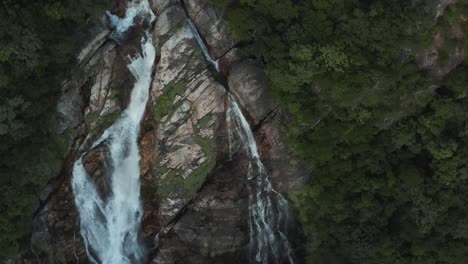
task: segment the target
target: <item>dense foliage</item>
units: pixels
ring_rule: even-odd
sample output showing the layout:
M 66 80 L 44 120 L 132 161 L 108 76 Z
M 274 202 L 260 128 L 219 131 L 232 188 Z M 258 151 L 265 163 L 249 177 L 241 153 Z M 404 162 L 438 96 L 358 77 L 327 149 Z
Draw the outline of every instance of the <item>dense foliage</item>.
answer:
M 51 136 L 48 130 L 48 123 L 51 118 L 60 89 L 60 83 L 65 77 L 73 61 L 73 55 L 90 18 L 102 13 L 109 1 L 103 0 L 96 1 L 90 0 L 1 0 L 0 5 L 0 156 L 0 247 L 0 259 L 16 254 L 21 246 L 27 246 L 27 235 L 30 231 L 33 204 L 39 189 L 50 177 L 56 176 L 61 167 L 64 153 L 63 139 Z
M 454 24 L 460 24 L 466 36 L 468 32 L 466 18 L 468 3 L 461 1 L 450 7 L 436 22 L 434 1 L 410 0 L 248 0 L 232 1 L 212 0 L 213 4 L 229 4 L 229 20 L 235 37 L 247 44 L 243 50 L 264 65 L 270 75 L 274 92 L 288 114 L 288 134 L 292 145 L 311 170 L 311 183 L 305 190 L 293 196 L 305 228 L 312 237 L 309 260 L 313 263 L 464 263 L 468 257 L 468 201 L 466 197 L 468 190 L 468 125 L 467 106 L 468 66 L 461 65 L 442 80 L 418 70 L 415 64 L 415 53 L 429 46 L 436 31 L 440 30 L 449 31 Z M 438 65 L 445 65 L 443 52 L 449 53 L 456 50 L 447 43 L 439 53 Z

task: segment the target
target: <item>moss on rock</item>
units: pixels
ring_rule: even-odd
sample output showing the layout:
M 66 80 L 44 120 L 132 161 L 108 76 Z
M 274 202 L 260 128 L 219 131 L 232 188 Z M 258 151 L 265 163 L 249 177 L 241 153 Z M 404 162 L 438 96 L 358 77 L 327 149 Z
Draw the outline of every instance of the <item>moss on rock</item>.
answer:
M 174 84 L 168 84 L 164 89 L 164 93 L 156 99 L 153 115 L 155 120 L 159 122 L 166 116 L 175 111 L 180 104 L 173 104 L 174 101 L 177 95 L 182 96 L 185 92 L 187 86 L 185 81 L 180 81 Z

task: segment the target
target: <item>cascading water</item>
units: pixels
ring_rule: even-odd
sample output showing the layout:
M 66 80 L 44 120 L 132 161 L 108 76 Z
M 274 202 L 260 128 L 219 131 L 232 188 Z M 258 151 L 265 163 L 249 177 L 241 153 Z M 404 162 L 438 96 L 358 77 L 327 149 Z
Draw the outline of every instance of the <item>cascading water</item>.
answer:
M 192 20 L 189 18 L 187 21 L 192 33 L 195 37 L 203 53 L 206 60 L 214 66 L 217 72 L 219 72 L 219 64 L 218 60 L 213 60 L 210 54 L 209 53 L 208 49 L 198 31 Z
M 249 162 L 247 175 L 249 195 L 249 230 L 250 236 L 249 249 L 253 263 L 294 263 L 291 247 L 286 235 L 288 219 L 288 204 L 286 199 L 278 192 L 273 188 L 271 182 L 259 155 L 256 142 L 250 127 L 246 119 L 242 113 L 234 97 L 230 94 L 228 94 L 230 106 L 227 112 L 227 121 L 228 129 L 232 129 L 235 131 L 230 136 L 230 150 L 236 149 L 232 147 L 235 143 L 237 139 L 246 149 L 249 155 Z
M 83 156 L 75 162 L 73 170 L 72 186 L 75 197 L 75 201 L 80 217 L 80 226 L 88 257 L 93 263 L 114 264 L 140 263 L 144 257 L 144 251 L 139 242 L 139 232 L 142 213 L 142 207 L 140 199 L 140 176 L 138 140 L 140 123 L 144 113 L 149 92 L 153 64 L 155 59 L 155 49 L 152 42 L 151 30 L 147 28 L 146 35 L 142 40 L 142 54 L 133 58 L 128 68 L 136 80 L 131 95 L 131 99 L 127 108 L 116 122 L 104 132 L 102 136 L 94 143 L 91 149 L 100 144 L 106 144 L 110 152 L 111 174 L 110 183 L 111 191 L 108 197 L 102 199 L 83 165 Z M 155 18 L 146 0 L 130 4 L 124 19 L 113 17 L 112 21 L 121 34 L 130 27 L 134 17 L 138 15 L 152 22 Z M 131 21 L 127 18 L 132 15 Z
M 294 263 L 292 251 L 288 240 L 286 234 L 288 219 L 288 202 L 282 195 L 273 188 L 270 179 L 260 158 L 255 140 L 253 134 L 249 125 L 238 105 L 234 97 L 228 92 L 230 107 L 227 111 L 227 123 L 228 129 L 230 158 L 232 158 L 234 150 L 238 149 L 240 145 L 245 146 L 249 156 L 249 165 L 247 175 L 249 195 L 249 230 L 250 236 L 249 249 L 253 263 Z M 219 74 L 219 69 L 218 60 L 212 59 L 206 46 L 192 20 L 188 18 L 188 23 L 192 32 L 196 39 L 207 61 L 212 64 Z

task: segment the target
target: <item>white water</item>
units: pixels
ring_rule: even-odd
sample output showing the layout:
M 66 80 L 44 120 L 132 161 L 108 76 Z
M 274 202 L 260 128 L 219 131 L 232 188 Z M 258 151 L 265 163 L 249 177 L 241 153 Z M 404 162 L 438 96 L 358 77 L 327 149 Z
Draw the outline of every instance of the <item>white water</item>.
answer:
M 230 107 L 227 111 L 227 119 L 229 142 L 229 156 L 231 160 L 235 151 L 241 146 L 246 148 L 250 157 L 247 177 L 248 181 L 249 199 L 249 232 L 250 236 L 249 247 L 249 252 L 253 263 L 289 263 L 294 264 L 293 255 L 286 233 L 288 220 L 288 204 L 286 199 L 278 192 L 273 187 L 258 153 L 257 145 L 250 127 L 232 94 L 228 94 Z M 217 72 L 219 72 L 218 60 L 213 60 L 205 44 L 192 20 L 188 19 L 189 26 L 203 52 L 206 60 L 213 65 Z
M 154 21 L 155 17 L 151 10 L 148 0 L 137 1 L 128 3 L 128 6 L 126 10 L 125 17 L 121 18 L 113 14 L 108 11 L 106 12 L 109 17 L 111 23 L 114 28 L 113 34 L 119 37 L 121 37 L 123 33 L 125 33 L 130 27 L 134 25 L 134 19 L 139 16 L 149 16 L 150 21 Z
M 140 123 L 144 113 L 150 86 L 152 69 L 155 57 L 155 49 L 152 42 L 151 30 L 148 30 L 146 35 L 142 40 L 142 55 L 133 58 L 128 68 L 136 80 L 131 95 L 131 99 L 127 108 L 116 122 L 104 132 L 102 136 L 93 144 L 92 148 L 102 143 L 108 147 L 110 155 L 111 171 L 110 183 L 111 191 L 108 198 L 102 199 L 83 165 L 82 157 L 75 162 L 73 170 L 72 186 L 75 197 L 75 201 L 80 217 L 81 234 L 85 243 L 87 254 L 92 263 L 115 264 L 140 263 L 144 257 L 144 250 L 139 241 L 139 232 L 142 213 L 142 207 L 140 197 L 140 176 L 138 140 Z M 155 18 L 149 7 L 147 0 L 139 2 L 138 6 L 146 8 L 144 14 L 140 10 L 138 14 L 143 15 L 152 22 Z M 131 26 L 128 17 L 115 21 L 117 29 L 126 30 Z M 133 15 L 134 11 L 127 11 L 127 15 Z M 130 8 L 136 4 L 131 3 Z
M 208 49 L 200 35 L 196 27 L 191 19 L 190 18 L 186 21 L 188 21 L 189 26 L 199 45 L 202 50 L 203 53 L 206 60 L 214 66 L 217 72 L 219 72 L 219 64 L 218 60 L 213 60 L 210 54 L 209 53 Z
M 286 199 L 278 192 L 273 188 L 259 155 L 256 143 L 252 132 L 248 123 L 233 96 L 229 94 L 230 107 L 227 112 L 227 123 L 229 130 L 234 130 L 234 134 L 230 132 L 229 137 L 230 151 L 237 148 L 233 145 L 240 145 L 246 148 L 250 157 L 247 177 L 248 181 L 249 197 L 249 230 L 250 236 L 249 249 L 253 263 L 294 263 L 290 246 L 286 233 L 288 218 L 288 204 Z M 238 139 L 240 144 L 235 144 Z M 230 153 L 231 158 L 233 153 Z

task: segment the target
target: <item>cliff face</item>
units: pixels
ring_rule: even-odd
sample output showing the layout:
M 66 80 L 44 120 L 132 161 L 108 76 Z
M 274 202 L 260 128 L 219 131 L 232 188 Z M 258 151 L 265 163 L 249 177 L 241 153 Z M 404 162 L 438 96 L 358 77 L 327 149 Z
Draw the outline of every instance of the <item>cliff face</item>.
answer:
M 226 112 L 228 108 L 227 91 L 231 91 L 238 100 L 254 131 L 261 157 L 276 189 L 282 192 L 297 190 L 305 183 L 308 174 L 297 163 L 286 146 L 280 132 L 280 113 L 268 93 L 268 79 L 259 66 L 243 57 L 236 48 L 224 19 L 226 15 L 222 8 L 212 6 L 201 0 L 185 1 L 156 0 L 150 4 L 157 17 L 153 32 L 153 40 L 157 53 L 150 95 L 139 137 L 141 177 L 141 193 L 144 211 L 142 222 L 142 240 L 146 246 L 149 263 L 247 263 L 247 248 L 249 241 L 247 176 L 248 158 L 239 145 L 229 147 L 229 128 L 226 121 Z M 15 260 L 16 263 L 30 263 L 39 260 L 44 263 L 88 262 L 79 227 L 79 217 L 75 206 L 71 182 L 73 164 L 116 119 L 127 105 L 131 87 L 135 81 L 127 69 L 129 58 L 140 52 L 141 28 L 131 27 L 123 38 L 115 35 L 113 29 L 103 24 L 94 29 L 93 37 L 78 55 L 80 70 L 63 84 L 63 94 L 57 107 L 56 133 L 69 135 L 69 153 L 61 174 L 47 185 L 42 194 L 34 218 L 34 229 L 31 240 L 31 250 Z M 104 141 L 83 156 L 84 166 L 104 199 L 109 193 L 109 151 Z M 221 73 L 217 73 L 205 59 L 196 39 L 187 22 L 188 17 L 192 19 L 207 45 L 212 57 L 219 60 Z M 301 244 L 302 234 L 294 216 L 290 218 L 290 236 L 294 245 Z
M 150 3 L 157 19 L 153 27 L 153 41 L 157 51 L 150 96 L 139 135 L 141 178 L 141 193 L 144 211 L 142 222 L 142 240 L 147 248 L 148 263 L 247 263 L 249 237 L 248 218 L 248 193 L 246 189 L 248 158 L 239 145 L 229 146 L 230 128 L 226 120 L 226 112 L 229 106 L 227 90 L 235 96 L 254 131 L 261 158 L 276 189 L 284 193 L 300 189 L 307 181 L 307 171 L 298 164 L 281 135 L 280 120 L 282 114 L 269 95 L 267 76 L 255 62 L 243 57 L 231 37 L 225 20 L 226 14 L 222 7 L 213 6 L 202 0 L 155 0 Z M 61 174 L 49 183 L 42 192 L 34 216 L 34 229 L 31 240 L 31 249 L 12 263 L 65 263 L 72 262 L 89 263 L 79 229 L 79 219 L 71 186 L 73 164 L 113 122 L 127 106 L 131 87 L 135 81 L 127 69 L 128 59 L 141 51 L 140 44 L 142 30 L 137 27 L 131 28 L 124 38 L 118 38 L 106 24 L 96 27 L 92 38 L 79 53 L 79 71 L 63 84 L 63 93 L 58 105 L 55 132 L 69 137 L 68 155 Z M 418 55 L 418 66 L 429 71 L 437 79 L 457 66 L 463 58 L 463 34 L 458 34 L 457 25 L 453 25 L 452 32 L 441 32 L 435 36 L 433 46 Z M 83 156 L 84 166 L 104 198 L 109 192 L 109 152 L 105 144 L 101 144 Z M 188 17 L 192 19 L 208 47 L 212 58 L 219 60 L 220 74 L 206 61 L 194 35 L 187 22 Z M 457 46 L 444 67 L 436 63 L 443 36 L 456 42 Z M 289 234 L 300 264 L 302 233 L 292 210 Z M 451 1 L 440 1 L 439 15 Z M 124 1 L 118 1 L 118 14 L 123 15 Z

